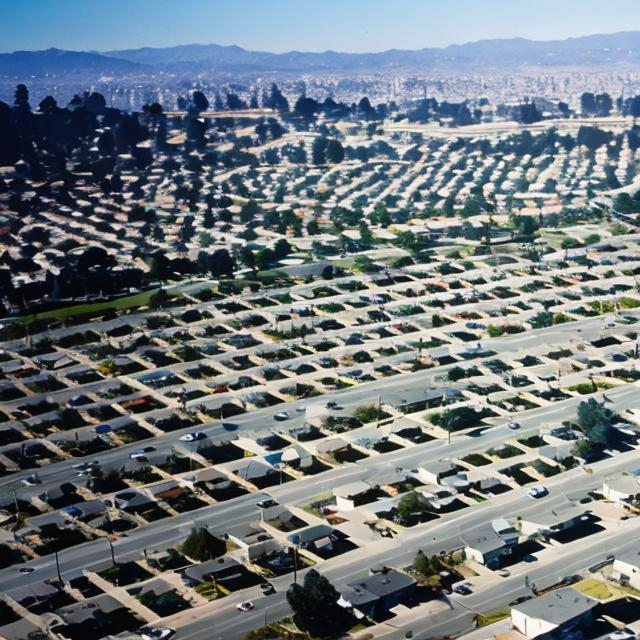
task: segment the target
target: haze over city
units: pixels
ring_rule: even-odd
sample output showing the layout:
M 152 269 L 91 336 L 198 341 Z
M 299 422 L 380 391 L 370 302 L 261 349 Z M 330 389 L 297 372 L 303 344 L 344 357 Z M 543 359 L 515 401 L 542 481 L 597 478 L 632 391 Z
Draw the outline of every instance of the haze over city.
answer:
M 481 3 L 470 0 L 447 2 L 401 0 L 391 3 L 380 0 L 361 0 L 314 2 L 307 0 L 185 0 L 179 3 L 162 0 L 113 1 L 41 0 L 36 4 L 1 0 L 0 46 L 2 51 L 55 48 L 74 50 L 105 50 L 173 46 L 193 43 L 235 45 L 252 50 L 282 52 L 294 50 L 313 51 L 375 52 L 394 48 L 409 49 L 446 46 L 484 39 L 521 37 L 536 40 L 548 40 L 640 29 L 640 17 L 634 0 L 616 0 L 604 3 L 591 0 L 539 1 L 534 10 L 526 3 L 491 0 Z
M 0 638 L 8 640 L 567 640 L 631 640 L 640 638 L 640 24 L 637 2 L 371 1 L 244 0 L 0 1 Z

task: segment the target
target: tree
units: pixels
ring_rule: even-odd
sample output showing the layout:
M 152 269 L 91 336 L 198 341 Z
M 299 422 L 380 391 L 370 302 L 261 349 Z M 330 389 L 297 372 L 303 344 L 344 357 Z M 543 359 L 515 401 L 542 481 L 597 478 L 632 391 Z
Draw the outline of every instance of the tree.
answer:
M 368 222 L 362 221 L 359 226 L 360 239 L 364 244 L 368 245 L 372 244 L 373 240 L 373 235 L 370 228 Z
M 318 136 L 314 141 L 312 147 L 312 158 L 313 164 L 318 164 L 316 165 L 324 164 L 326 160 L 325 155 L 328 142 L 327 138 L 323 136 Z
M 214 536 L 206 528 L 194 528 L 181 547 L 181 551 L 188 557 L 201 562 L 209 559 L 218 557 L 222 555 L 226 552 L 226 545 L 224 541 Z
M 318 222 L 315 218 L 313 218 L 307 223 L 306 228 L 306 230 L 308 235 L 316 235 L 320 233 L 320 228 Z
M 582 113 L 586 115 L 591 115 L 595 114 L 596 110 L 596 102 L 595 95 L 590 92 L 584 92 L 581 97 L 581 105 Z
M 400 516 L 405 517 L 413 513 L 423 510 L 424 506 L 424 502 L 416 491 L 411 491 L 403 496 L 398 503 L 396 510 Z
M 255 270 L 256 266 L 256 257 L 253 251 L 247 246 L 242 246 L 240 258 L 245 265 L 250 269 Z
M 195 90 L 192 95 L 192 106 L 195 113 L 199 113 L 205 111 L 209 108 L 209 102 L 205 95 L 201 91 Z
M 288 602 L 294 612 L 302 621 L 307 623 L 319 620 L 326 617 L 337 604 L 340 595 L 331 583 L 315 569 L 311 569 L 305 576 L 302 586 L 296 583 L 291 585 L 287 591 L 286 596 Z
M 614 415 L 612 411 L 605 407 L 603 403 L 598 402 L 594 397 L 580 403 L 577 410 L 577 423 L 592 444 L 606 445 L 610 437 L 610 428 Z
M 294 112 L 299 116 L 306 120 L 312 120 L 319 107 L 318 102 L 312 98 L 304 96 L 300 96 L 296 102 L 294 108 Z
M 421 574 L 426 575 L 430 574 L 431 565 L 428 557 L 424 554 L 422 550 L 419 550 L 416 555 L 414 561 L 413 566 L 416 571 Z
M 342 162 L 344 159 L 344 150 L 340 142 L 334 139 L 330 139 L 327 143 L 325 151 L 325 156 L 327 161 L 336 164 Z
M 290 243 L 284 238 L 280 238 L 276 243 L 273 249 L 274 260 L 279 260 L 289 255 L 292 251 L 292 247 Z

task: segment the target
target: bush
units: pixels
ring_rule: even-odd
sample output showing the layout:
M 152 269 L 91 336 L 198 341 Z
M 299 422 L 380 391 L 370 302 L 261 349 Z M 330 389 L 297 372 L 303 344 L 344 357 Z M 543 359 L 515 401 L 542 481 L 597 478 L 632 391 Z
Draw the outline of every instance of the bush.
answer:
M 226 551 L 226 546 L 225 542 L 212 535 L 210 532 L 203 528 L 194 528 L 183 544 L 181 548 L 182 553 L 191 558 L 202 562 L 203 561 L 223 555 Z
M 376 405 L 364 405 L 358 407 L 354 410 L 353 417 L 355 418 L 364 424 L 379 420 L 388 415 L 384 412 Z

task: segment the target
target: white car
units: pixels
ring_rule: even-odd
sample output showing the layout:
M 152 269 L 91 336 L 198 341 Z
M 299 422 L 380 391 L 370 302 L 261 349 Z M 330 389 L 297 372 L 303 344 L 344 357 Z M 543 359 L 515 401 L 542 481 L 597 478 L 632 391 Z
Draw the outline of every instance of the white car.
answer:
M 164 640 L 170 637 L 175 633 L 175 629 L 168 627 L 160 627 L 158 628 L 153 628 L 145 629 L 141 631 L 141 637 L 145 640 Z
M 542 485 L 538 485 L 533 487 L 529 490 L 528 495 L 533 498 L 540 498 L 546 496 L 549 492 L 548 488 Z
M 236 605 L 238 610 L 245 612 L 247 612 L 253 609 L 254 608 L 254 604 L 250 601 L 245 601 Z
M 191 432 L 184 435 L 179 438 L 180 441 L 189 442 L 193 442 L 204 439 L 207 437 L 205 433 L 201 432 Z
M 521 428 L 521 426 L 518 422 L 514 421 L 510 421 L 507 423 L 507 427 L 511 430 L 517 430 Z

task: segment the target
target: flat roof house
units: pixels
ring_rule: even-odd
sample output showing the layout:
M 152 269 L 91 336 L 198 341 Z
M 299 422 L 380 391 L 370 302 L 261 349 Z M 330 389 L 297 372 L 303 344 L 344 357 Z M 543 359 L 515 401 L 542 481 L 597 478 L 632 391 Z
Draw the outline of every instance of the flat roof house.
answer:
M 632 551 L 615 558 L 613 565 L 613 570 L 619 574 L 619 578 L 622 582 L 626 582 L 631 586 L 637 589 L 640 589 L 640 552 L 636 551 Z
M 535 638 L 552 632 L 559 637 L 566 637 L 569 632 L 583 625 L 589 625 L 592 621 L 592 610 L 598 602 L 571 587 L 567 587 L 527 601 L 512 607 L 511 614 L 513 627 L 529 638 Z
M 394 570 L 383 573 L 374 574 L 358 582 L 349 583 L 342 592 L 338 604 L 356 609 L 362 613 L 375 619 L 385 615 L 390 609 L 399 604 L 403 599 L 412 595 L 416 588 L 416 582 L 410 575 Z

